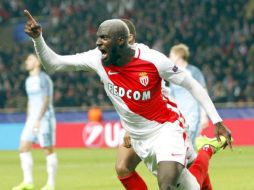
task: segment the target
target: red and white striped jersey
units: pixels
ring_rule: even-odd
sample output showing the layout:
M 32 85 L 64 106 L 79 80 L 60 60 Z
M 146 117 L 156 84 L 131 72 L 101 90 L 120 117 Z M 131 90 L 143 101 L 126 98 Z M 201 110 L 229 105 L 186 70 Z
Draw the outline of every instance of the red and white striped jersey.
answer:
M 181 124 L 180 114 L 175 104 L 168 99 L 164 98 L 162 94 L 161 83 L 162 79 L 181 85 L 186 78 L 186 73 L 174 65 L 166 56 L 159 52 L 148 48 L 146 45 L 138 44 L 132 47 L 135 49 L 135 56 L 131 61 L 123 66 L 119 67 L 111 65 L 106 67 L 102 65 L 101 58 L 102 54 L 97 48 L 86 52 L 74 55 L 62 56 L 55 53 L 47 46 L 42 37 L 40 37 L 34 41 L 36 51 L 42 61 L 45 68 L 50 71 L 76 71 L 83 70 L 85 71 L 94 70 L 99 76 L 104 85 L 105 90 L 119 115 L 123 126 L 130 135 L 131 137 L 136 139 L 145 138 L 157 132 L 158 130 L 169 122 L 172 123 L 178 120 Z M 220 120 L 220 118 L 215 110 L 216 114 L 214 121 Z
M 179 119 L 179 112 L 174 103 L 168 104 L 169 103 L 168 99 L 163 98 L 161 84 L 162 76 L 165 77 L 170 78 L 173 73 L 179 72 L 178 78 L 180 77 L 181 73 L 165 56 L 151 49 L 140 48 L 136 45 L 136 54 L 132 61 L 121 67 L 112 66 L 106 67 L 101 67 L 98 72 L 104 84 L 104 87 L 108 95 L 120 116 L 123 127 L 128 131 L 130 135 L 134 138 L 146 137 L 150 134 L 152 134 L 158 130 L 165 124 L 168 122 L 172 123 Z

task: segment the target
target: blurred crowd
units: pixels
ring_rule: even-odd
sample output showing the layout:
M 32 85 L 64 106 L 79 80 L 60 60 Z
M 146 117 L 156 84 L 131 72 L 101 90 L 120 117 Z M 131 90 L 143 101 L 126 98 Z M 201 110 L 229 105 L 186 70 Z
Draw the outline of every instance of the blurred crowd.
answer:
M 171 46 L 181 42 L 186 44 L 190 47 L 191 55 L 189 62 L 200 68 L 205 76 L 209 94 L 216 103 L 231 102 L 254 102 L 254 20 L 253 1 L 240 0 L 236 1 L 230 0 L 195 0 L 191 1 L 183 0 L 137 0 L 60 0 L 39 1 L 27 0 L 2 0 L 0 4 L 0 28 L 10 25 L 10 19 L 23 17 L 23 10 L 27 9 L 44 24 L 43 36 L 50 47 L 60 54 L 73 54 L 95 48 L 96 30 L 99 24 L 106 19 L 115 18 L 128 18 L 133 21 L 137 29 L 137 41 L 144 43 L 155 49 L 159 50 L 167 55 Z M 27 74 L 22 65 L 25 55 L 34 52 L 32 42 L 17 43 L 9 48 L 0 48 L 0 108 L 23 107 L 26 99 L 24 88 L 24 81 Z M 93 73 L 78 72 L 80 73 L 57 73 L 52 76 L 55 89 L 54 97 L 56 106 L 88 106 L 93 105 L 106 106 L 110 104 L 98 77 Z

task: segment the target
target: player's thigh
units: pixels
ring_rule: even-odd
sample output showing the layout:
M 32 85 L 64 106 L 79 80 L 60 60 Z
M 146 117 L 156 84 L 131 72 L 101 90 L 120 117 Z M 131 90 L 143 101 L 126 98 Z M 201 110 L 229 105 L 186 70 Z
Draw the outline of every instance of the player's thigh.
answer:
M 20 141 L 29 142 L 35 142 L 36 140 L 36 136 L 33 132 L 33 128 L 35 123 L 35 120 L 29 119 L 27 119 L 27 120 L 21 134 Z
M 159 186 L 161 187 L 166 185 L 167 186 L 171 185 L 172 186 L 177 186 L 177 183 L 184 167 L 183 165 L 177 162 L 173 161 L 162 161 L 158 163 L 158 171 L 157 177 Z
M 118 148 L 117 152 L 116 165 L 115 167 L 117 172 L 121 173 L 122 170 L 126 170 L 126 169 L 130 172 L 134 171 L 137 166 L 141 161 L 141 160 L 134 150 L 133 148 L 127 148 L 122 145 L 121 144 Z
M 54 120 L 46 118 L 41 121 L 40 127 L 40 131 L 38 135 L 38 138 L 40 146 L 44 148 L 47 147 L 53 147 L 55 144 L 55 125 Z
M 20 144 L 19 148 L 20 152 L 27 152 L 31 150 L 32 146 L 32 145 L 36 140 L 36 136 L 33 132 L 34 120 L 28 119 L 27 120 L 21 134 L 20 140 Z

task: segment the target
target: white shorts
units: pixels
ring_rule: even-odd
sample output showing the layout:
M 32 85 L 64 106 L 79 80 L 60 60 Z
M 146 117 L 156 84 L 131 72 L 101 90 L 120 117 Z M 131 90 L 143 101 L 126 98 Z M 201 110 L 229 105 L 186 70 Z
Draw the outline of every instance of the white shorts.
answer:
M 21 141 L 27 141 L 35 143 L 38 143 L 41 147 L 45 147 L 54 146 L 55 144 L 55 134 L 56 122 L 55 118 L 43 118 L 41 121 L 39 131 L 37 135 L 33 133 L 33 129 L 35 121 L 34 119 L 28 119 L 26 122 L 21 135 Z
M 181 165 L 186 165 L 186 158 L 187 144 L 185 140 L 186 133 L 185 133 L 184 129 L 179 126 L 177 121 L 176 123 L 166 123 L 157 134 L 153 135 L 149 138 L 140 140 L 132 139 L 132 145 L 134 149 L 138 156 L 142 159 L 149 170 L 155 175 L 157 175 L 157 167 L 159 162 L 164 161 L 173 161 L 183 164 Z

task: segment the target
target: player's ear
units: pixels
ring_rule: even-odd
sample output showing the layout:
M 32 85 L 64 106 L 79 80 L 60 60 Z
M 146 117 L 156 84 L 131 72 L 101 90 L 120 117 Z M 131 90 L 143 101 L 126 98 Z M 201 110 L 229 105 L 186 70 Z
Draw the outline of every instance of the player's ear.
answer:
M 119 37 L 117 40 L 117 43 L 121 46 L 125 44 L 126 42 L 126 41 L 123 37 Z
M 134 35 L 130 34 L 128 37 L 128 43 L 132 43 L 134 40 Z

